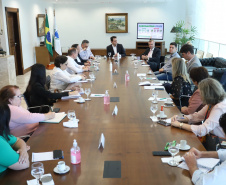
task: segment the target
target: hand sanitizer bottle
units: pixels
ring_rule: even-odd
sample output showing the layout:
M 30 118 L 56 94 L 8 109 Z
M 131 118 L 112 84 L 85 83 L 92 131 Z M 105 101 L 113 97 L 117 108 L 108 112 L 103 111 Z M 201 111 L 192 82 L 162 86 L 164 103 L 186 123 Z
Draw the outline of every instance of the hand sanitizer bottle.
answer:
M 130 79 L 130 76 L 128 72 L 128 71 L 127 69 L 125 76 L 125 80 L 127 83 Z
M 108 90 L 106 90 L 104 97 L 104 104 L 110 104 L 110 96 L 108 92 Z
M 110 60 L 110 71 L 112 71 L 112 62 Z
M 79 146 L 78 147 L 77 142 L 74 138 L 73 147 L 71 149 L 71 163 L 74 164 L 79 164 L 81 161 L 81 154 Z

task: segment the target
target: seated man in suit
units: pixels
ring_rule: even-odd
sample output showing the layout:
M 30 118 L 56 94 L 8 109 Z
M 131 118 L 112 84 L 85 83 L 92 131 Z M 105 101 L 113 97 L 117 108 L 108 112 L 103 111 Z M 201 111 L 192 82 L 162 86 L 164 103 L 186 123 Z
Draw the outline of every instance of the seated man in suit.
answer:
M 193 46 L 189 44 L 186 44 L 182 46 L 180 50 L 180 53 L 182 53 L 182 57 L 186 60 L 187 60 L 186 63 L 188 73 L 190 73 L 191 69 L 195 67 L 198 67 L 202 66 L 202 65 L 199 59 L 198 58 L 194 53 L 194 48 Z
M 154 73 L 158 79 L 159 80 L 163 80 L 172 81 L 172 59 L 175 58 L 180 58 L 180 56 L 177 52 L 177 44 L 175 42 L 171 42 L 173 43 L 170 43 L 169 51 L 170 55 L 170 57 L 162 68 L 155 72 Z
M 86 60 L 82 59 L 79 53 L 80 53 L 80 48 L 79 44 L 74 44 L 70 47 L 72 48 L 76 48 L 76 49 L 78 52 L 78 54 L 75 60 L 76 63 L 80 65 L 89 66 L 91 65 L 91 62 L 88 60 Z
M 87 40 L 83 40 L 80 48 L 81 49 L 79 55 L 80 53 L 81 58 L 84 60 L 93 59 L 94 61 L 95 58 L 92 52 L 91 53 L 91 49 L 89 47 L 89 41 Z
M 160 61 L 161 51 L 160 49 L 155 47 L 155 41 L 150 39 L 148 43 L 149 47 L 141 56 L 141 59 L 146 60 L 147 60 L 147 64 L 149 64 L 151 69 L 152 69 L 153 72 L 157 71 L 159 69 Z
M 126 56 L 125 49 L 124 49 L 122 44 L 118 44 L 117 42 L 117 38 L 116 36 L 112 36 L 110 39 L 112 44 L 108 46 L 107 47 L 107 55 L 110 57 L 111 56 L 115 56 L 116 58 L 117 54 L 118 53 L 123 57 L 125 57 Z M 109 56 L 109 53 L 111 53 L 111 55 Z

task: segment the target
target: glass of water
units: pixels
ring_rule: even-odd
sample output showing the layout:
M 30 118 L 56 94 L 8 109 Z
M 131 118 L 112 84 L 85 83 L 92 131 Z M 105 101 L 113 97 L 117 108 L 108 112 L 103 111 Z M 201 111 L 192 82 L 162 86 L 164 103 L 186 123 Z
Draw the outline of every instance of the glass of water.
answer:
M 153 114 L 153 118 L 156 118 L 155 114 L 158 109 L 158 105 L 153 103 L 152 102 L 150 109 Z
M 141 83 L 144 77 L 143 76 L 139 76 L 139 77 L 141 81 Z
M 138 67 L 137 68 L 138 64 L 138 61 L 134 61 L 134 68 L 137 69 Z
M 179 145 L 174 142 L 170 142 L 169 145 L 168 150 L 171 155 L 172 155 L 173 159 L 169 161 L 169 165 L 173 166 L 177 166 L 178 164 L 178 162 L 174 160 L 174 156 L 179 152 Z
M 158 91 L 154 90 L 152 91 L 152 95 L 154 98 L 152 102 L 153 103 L 157 104 L 158 103 L 157 99 L 158 95 Z
M 111 53 L 112 52 L 108 52 L 108 55 L 110 59 Z
M 76 119 L 76 115 L 74 110 L 69 110 L 67 115 L 69 120 L 71 121 L 69 122 L 73 122 L 74 119 Z
M 87 99 L 85 99 L 86 101 L 89 100 L 87 101 L 92 100 L 88 98 L 88 97 L 91 92 L 91 89 L 89 88 L 85 88 L 85 94 L 87 95 Z
M 39 162 L 35 162 L 37 163 L 33 163 L 31 167 L 31 175 L 35 178 L 37 179 L 37 185 L 39 185 L 39 181 L 42 175 L 44 175 L 44 167 L 43 163 Z

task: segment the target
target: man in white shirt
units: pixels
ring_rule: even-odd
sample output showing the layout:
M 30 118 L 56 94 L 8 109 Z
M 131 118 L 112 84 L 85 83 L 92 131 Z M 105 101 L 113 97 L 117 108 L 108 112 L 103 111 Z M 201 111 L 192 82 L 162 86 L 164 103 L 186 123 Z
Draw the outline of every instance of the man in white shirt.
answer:
M 79 55 L 81 49 L 80 48 L 79 44 L 74 44 L 70 47 L 72 48 L 76 48 L 76 49 L 78 52 L 77 58 L 75 60 L 76 63 L 80 65 L 89 66 L 91 65 L 91 62 L 88 60 L 84 60 L 80 57 L 80 53 Z
M 94 60 L 95 59 L 93 53 L 92 53 L 90 48 L 89 47 L 89 41 L 87 40 L 83 40 L 80 49 L 81 47 L 81 49 L 80 53 L 79 53 L 82 59 L 84 60 L 93 59 Z
M 226 180 L 226 149 L 221 149 L 217 151 L 200 151 L 194 148 L 192 148 L 189 152 L 184 155 L 185 160 L 189 169 L 189 171 L 192 177 L 192 182 L 196 185 L 218 185 L 225 184 Z M 208 173 L 204 173 L 200 170 L 198 168 L 196 159 L 198 159 L 199 158 L 219 158 L 221 162 L 221 165 L 215 167 L 213 171 Z M 226 113 L 224 113 L 221 117 L 219 121 L 219 123 L 225 133 L 226 133 Z
M 89 67 L 85 67 L 84 65 L 80 65 L 75 62 L 76 57 L 77 59 L 78 54 L 78 50 L 75 49 L 77 48 L 70 48 L 68 51 L 68 57 L 67 55 L 68 61 L 67 69 L 66 69 L 68 73 L 72 74 L 79 73 L 86 71 L 90 70 L 89 69 Z

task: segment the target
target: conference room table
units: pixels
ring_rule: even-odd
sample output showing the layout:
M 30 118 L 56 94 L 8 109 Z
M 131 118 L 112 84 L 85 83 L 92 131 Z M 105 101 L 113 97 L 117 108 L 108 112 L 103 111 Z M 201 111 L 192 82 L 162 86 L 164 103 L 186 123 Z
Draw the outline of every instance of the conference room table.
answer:
M 187 144 L 200 150 L 205 150 L 198 138 L 193 133 L 170 126 L 166 127 L 153 122 L 150 118 L 153 114 L 150 110 L 151 102 L 147 99 L 152 96 L 152 90 L 145 90 L 143 86 L 138 86 L 140 80 L 136 73 L 146 73 L 151 69 L 148 67 L 143 67 L 139 61 L 138 69 L 134 69 L 134 63 L 131 57 L 126 57 L 117 62 L 112 59 L 98 59 L 100 71 L 96 71 L 92 68 L 97 80 L 91 82 L 83 83 L 83 88 L 91 88 L 91 93 L 98 94 L 104 94 L 105 90 L 109 90 L 110 97 L 119 97 L 119 102 L 112 102 L 108 105 L 104 105 L 104 98 L 97 97 L 91 98 L 91 101 L 87 101 L 83 104 L 75 103 L 73 99 L 67 100 L 60 100 L 53 106 L 61 109 L 59 111 L 67 113 L 68 110 L 75 110 L 77 118 L 80 120 L 77 128 L 69 128 L 63 127 L 63 122 L 68 121 L 67 116 L 58 124 L 53 124 L 41 123 L 39 127 L 30 138 L 27 143 L 31 148 L 29 154 L 31 165 L 32 152 L 47 152 L 59 149 L 63 150 L 64 154 L 64 159 L 58 160 L 43 161 L 45 174 L 51 173 L 51 174 L 56 185 L 64 184 L 69 185 L 75 184 L 80 185 L 133 185 L 164 185 L 168 184 L 173 185 L 192 185 L 190 172 L 177 167 L 173 167 L 161 161 L 161 156 L 153 156 L 152 151 L 163 151 L 167 142 L 174 141 L 187 140 Z M 0 176 L 0 184 L 15 185 L 25 185 L 27 180 L 35 179 L 31 175 L 31 166 L 27 169 L 19 171 L 14 171 L 9 169 Z M 103 178 L 104 166 L 104 161 L 121 161 L 121 178 Z M 70 150 L 73 144 L 75 138 L 81 150 L 81 163 L 76 165 L 71 164 L 70 160 Z M 70 168 L 69 172 L 65 174 L 57 174 L 52 171 L 60 160 L 65 161 Z M 176 106 L 163 109 L 168 118 L 180 113 Z M 98 150 L 99 140 L 102 132 L 105 137 L 105 147 Z M 163 89 L 159 93 L 158 97 L 170 97 Z M 125 83 L 125 75 L 127 69 L 130 75 L 130 81 Z M 118 108 L 118 114 L 113 116 L 112 113 L 116 104 Z M 161 106 L 165 102 L 158 102 L 158 114 Z M 108 69 L 111 61 L 113 65 L 112 72 Z M 178 155 L 184 155 L 186 151 L 180 151 Z M 151 82 L 158 82 L 158 80 L 147 80 Z M 117 89 L 113 87 L 115 81 L 117 85 Z M 115 69 L 117 69 L 117 74 L 113 74 Z M 153 74 L 146 77 L 156 77 Z M 85 98 L 87 95 L 81 95 Z

